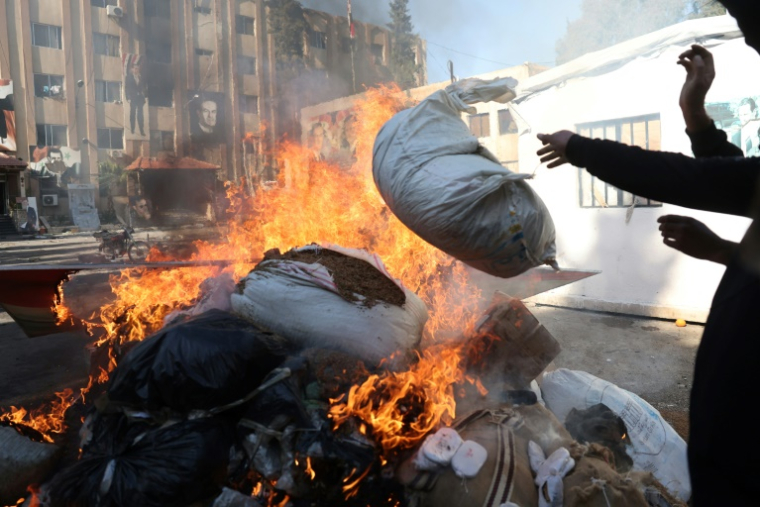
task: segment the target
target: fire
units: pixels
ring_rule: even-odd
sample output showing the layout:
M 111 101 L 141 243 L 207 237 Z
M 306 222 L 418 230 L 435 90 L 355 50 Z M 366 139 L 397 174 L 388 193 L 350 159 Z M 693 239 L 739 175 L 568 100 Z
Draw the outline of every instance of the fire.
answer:
M 361 385 L 352 387 L 345 402 L 333 399 L 330 416 L 338 427 L 351 417 L 356 417 L 372 428 L 374 437 L 386 453 L 406 449 L 414 446 L 428 433 L 437 429 L 440 423 L 450 423 L 456 416 L 456 407 L 453 386 L 465 380 L 462 365 L 461 347 L 433 346 L 423 351 L 419 361 L 407 371 L 398 373 L 387 372 L 380 375 L 372 375 Z
M 295 142 L 285 142 L 277 149 L 278 185 L 263 191 L 259 181 L 254 182 L 258 189 L 245 198 L 245 190 L 252 182 L 228 185 L 232 219 L 228 223 L 221 242 L 196 241 L 197 252 L 191 261 L 230 260 L 227 266 L 210 265 L 168 270 L 126 269 L 109 281 L 116 300 L 103 307 L 84 323 L 99 345 L 109 347 L 112 362 L 90 384 L 105 382 L 119 359 L 113 351 L 120 344 L 144 339 L 160 329 L 169 313 L 191 307 L 199 301 L 202 282 L 225 272 L 238 279 L 246 275 L 267 250 L 277 247 L 282 251 L 314 242 L 368 250 L 380 256 L 391 274 L 422 298 L 429 307 L 430 317 L 426 328 L 425 343 L 439 343 L 461 333 L 471 324 L 481 294 L 471 283 L 464 267 L 424 241 L 404 226 L 386 207 L 372 181 L 372 149 L 377 132 L 394 114 L 410 105 L 408 98 L 395 85 L 369 90 L 354 108 L 358 138 L 355 161 L 350 168 L 315 159 L 313 151 Z M 435 347 L 423 352 L 418 363 L 408 373 L 373 376 L 363 386 L 354 386 L 345 403 L 332 407 L 332 414 L 338 424 L 353 414 L 366 422 L 385 449 L 411 446 L 439 424 L 454 417 L 456 407 L 452 385 L 463 380 L 459 349 L 455 347 Z M 412 422 L 399 408 L 412 401 L 423 408 Z M 70 313 L 62 299 L 55 306 L 60 322 L 70 318 Z M 152 261 L 169 260 L 153 249 L 148 258 Z
M 23 408 L 11 407 L 9 412 L 0 414 L 0 421 L 7 422 L 18 425 L 22 425 L 33 429 L 41 433 L 45 441 L 52 443 L 53 440 L 50 434 L 61 434 L 65 429 L 63 421 L 66 410 L 75 402 L 72 389 L 66 389 L 56 394 L 59 399 L 51 403 L 49 407 L 45 407 L 29 411 Z

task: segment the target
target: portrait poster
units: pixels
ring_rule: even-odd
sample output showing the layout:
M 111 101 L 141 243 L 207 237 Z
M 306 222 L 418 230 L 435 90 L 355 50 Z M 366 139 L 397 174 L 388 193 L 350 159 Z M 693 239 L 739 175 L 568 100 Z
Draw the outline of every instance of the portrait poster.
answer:
M 124 81 L 123 85 L 124 101 L 124 111 L 125 139 L 130 140 L 148 141 L 150 138 L 147 94 L 148 78 L 146 71 L 145 59 L 142 55 L 130 54 L 123 54 L 122 61 Z
M 758 156 L 760 152 L 759 140 L 760 126 L 760 95 L 736 98 L 729 101 L 706 103 L 706 110 L 715 123 L 716 127 L 725 131 L 730 142 L 742 149 L 745 156 Z
M 202 92 L 191 92 L 190 96 L 194 98 L 189 103 L 190 132 L 191 140 L 194 146 L 213 145 L 224 144 L 225 140 L 224 131 L 225 122 L 224 95 L 216 93 Z
M 322 160 L 334 162 L 349 166 L 355 163 L 357 142 L 356 130 L 356 116 L 353 110 L 344 110 L 321 115 L 310 119 L 306 123 L 305 140 L 306 144 L 313 153 L 316 160 Z
M 0 151 L 6 151 L 13 152 L 17 151 L 16 134 L 16 122 L 13 95 L 13 82 L 3 78 L 0 82 Z
M 39 217 L 37 201 L 36 197 L 27 197 L 23 199 L 27 202 L 22 201 L 22 209 L 26 212 L 27 220 L 21 227 L 25 233 L 34 233 L 39 231 Z
M 44 147 L 34 147 L 31 153 L 29 165 L 32 177 L 39 180 L 40 190 L 46 194 L 57 194 L 62 197 L 67 197 L 67 184 L 82 183 L 81 160 L 81 151 L 64 146 L 46 146 Z

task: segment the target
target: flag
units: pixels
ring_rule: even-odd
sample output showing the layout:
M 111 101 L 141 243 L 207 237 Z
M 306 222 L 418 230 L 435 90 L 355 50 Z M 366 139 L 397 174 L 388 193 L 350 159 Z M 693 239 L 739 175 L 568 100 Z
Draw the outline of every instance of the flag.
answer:
M 355 38 L 355 28 L 353 20 L 352 13 L 351 0 L 347 0 L 348 18 L 350 36 L 351 40 Z

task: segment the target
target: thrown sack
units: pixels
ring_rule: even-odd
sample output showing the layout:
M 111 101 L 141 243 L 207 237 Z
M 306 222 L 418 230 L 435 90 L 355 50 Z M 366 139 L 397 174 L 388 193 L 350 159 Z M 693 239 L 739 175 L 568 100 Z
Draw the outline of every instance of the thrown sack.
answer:
M 417 296 L 392 278 L 378 257 L 361 250 L 351 250 L 333 246 L 327 248 L 311 245 L 282 254 L 269 252 L 266 258 L 245 278 L 239 283 L 239 293 L 232 294 L 232 306 L 235 313 L 291 341 L 294 345 L 304 348 L 312 347 L 331 348 L 349 353 L 366 362 L 375 365 L 398 350 L 408 352 L 419 344 L 428 315 L 425 305 Z
M 218 494 L 225 480 L 231 447 L 233 443 L 233 432 L 228 423 L 218 419 L 203 419 L 186 421 L 146 431 L 134 437 L 134 427 L 126 421 L 126 417 L 120 415 L 101 427 L 105 433 L 93 436 L 94 443 L 77 463 L 58 474 L 45 488 L 53 507 L 182 507 Z
M 60 457 L 60 448 L 52 444 L 37 442 L 22 433 L 23 429 L 12 426 L 5 426 L 0 423 L 0 505 L 14 505 L 17 500 L 27 494 L 27 487 L 31 484 L 40 484 L 52 470 Z
M 247 321 L 221 310 L 213 310 L 195 318 L 167 327 L 135 346 L 125 357 L 113 372 L 108 387 L 108 401 L 151 411 L 167 407 L 184 414 L 193 410 L 208 410 L 240 400 L 257 388 L 264 377 L 284 360 L 284 340 L 257 328 Z
M 585 372 L 565 369 L 559 369 L 544 374 L 541 388 L 547 406 L 560 421 L 565 421 L 572 409 L 584 410 L 601 403 L 621 418 L 627 430 L 631 445 L 628 452 L 632 457 L 634 470 L 651 472 L 678 500 L 687 501 L 691 494 L 691 488 L 687 460 L 687 444 L 662 417 L 656 409 L 636 395 Z
M 399 113 L 385 124 L 376 138 L 373 155 L 373 177 L 380 193 L 390 209 L 408 227 L 426 241 L 468 265 L 492 275 L 504 278 L 513 277 L 542 264 L 556 265 L 555 228 L 546 206 L 526 182 L 530 175 L 513 173 L 503 167 L 495 156 L 482 147 L 462 120 L 461 113 L 475 114 L 474 103 L 492 101 L 505 103 L 514 98 L 516 82 L 511 77 L 489 81 L 474 79 L 463 80 L 431 95 L 415 107 Z

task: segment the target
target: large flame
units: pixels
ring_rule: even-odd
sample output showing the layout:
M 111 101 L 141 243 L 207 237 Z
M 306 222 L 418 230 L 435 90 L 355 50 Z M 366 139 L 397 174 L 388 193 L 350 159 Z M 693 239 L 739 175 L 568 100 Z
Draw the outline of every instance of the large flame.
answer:
M 228 266 L 208 266 L 166 270 L 126 269 L 110 280 L 116 301 L 101 308 L 97 316 L 85 323 L 101 347 L 141 340 L 163 327 L 165 318 L 172 312 L 193 306 L 199 299 L 202 281 L 228 271 L 236 280 L 246 275 L 267 250 L 274 248 L 285 250 L 314 242 L 366 249 L 380 256 L 391 274 L 425 301 L 431 313 L 426 330 L 426 343 L 438 342 L 449 332 L 461 332 L 472 318 L 480 293 L 469 281 L 467 271 L 459 264 L 412 233 L 387 209 L 375 187 L 371 175 L 372 150 L 377 131 L 397 112 L 409 106 L 409 100 L 395 85 L 368 90 L 354 109 L 358 138 L 355 158 L 352 167 L 316 160 L 313 151 L 295 142 L 287 142 L 278 147 L 279 184 L 272 189 L 257 191 L 254 199 L 244 197 L 245 184 L 228 186 L 233 217 L 221 243 L 198 241 L 192 261 L 231 260 Z M 333 407 L 333 416 L 338 422 L 354 414 L 370 424 L 384 447 L 412 445 L 441 422 L 455 417 L 455 404 L 451 385 L 462 380 L 458 348 L 438 347 L 424 351 L 418 364 L 408 373 L 374 377 L 371 385 L 355 386 L 344 404 Z M 412 422 L 398 412 L 397 402 L 410 396 L 418 398 L 424 408 Z M 56 308 L 62 320 L 70 317 L 64 301 L 60 301 Z M 149 260 L 169 260 L 152 250 Z M 107 374 L 101 373 L 90 382 L 106 382 Z M 115 367 L 117 357 L 113 356 L 108 372 Z

